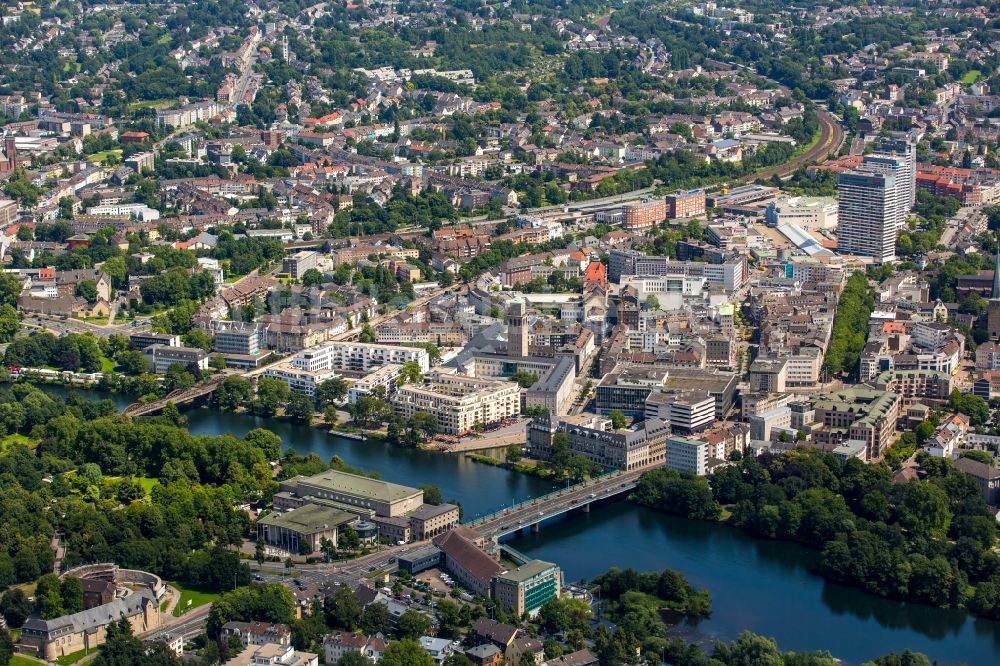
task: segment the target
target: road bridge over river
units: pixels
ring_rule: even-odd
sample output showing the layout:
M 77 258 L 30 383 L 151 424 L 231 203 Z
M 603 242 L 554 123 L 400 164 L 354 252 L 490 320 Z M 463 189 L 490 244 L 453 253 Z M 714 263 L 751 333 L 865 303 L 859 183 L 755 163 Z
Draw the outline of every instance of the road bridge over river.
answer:
M 588 512 L 591 503 L 630 493 L 636 487 L 641 474 L 656 466 L 624 471 L 616 471 L 588 481 L 521 502 L 510 507 L 474 520 L 465 524 L 476 530 L 489 540 L 495 540 L 523 529 L 528 528 L 537 531 L 541 522 L 577 510 Z

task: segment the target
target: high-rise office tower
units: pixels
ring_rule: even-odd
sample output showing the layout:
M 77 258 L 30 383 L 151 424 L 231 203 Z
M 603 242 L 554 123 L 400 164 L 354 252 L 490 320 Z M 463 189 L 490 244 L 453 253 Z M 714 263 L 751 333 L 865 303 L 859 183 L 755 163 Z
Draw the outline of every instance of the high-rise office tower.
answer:
M 896 183 L 896 175 L 890 171 L 881 172 L 857 170 L 842 172 L 838 178 L 839 205 L 838 210 L 838 251 L 843 254 L 851 254 L 873 257 L 877 263 L 888 263 L 895 260 L 895 245 L 900 221 L 904 216 L 904 209 Z
M 917 162 L 916 151 L 916 144 L 906 139 L 883 139 L 875 144 L 875 156 L 892 156 L 903 160 L 906 166 L 905 177 L 902 182 L 897 184 L 904 196 L 904 204 L 907 211 L 915 205 L 916 187 L 915 183 Z
M 913 190 L 910 184 L 910 168 L 905 159 L 887 154 L 865 155 L 860 171 L 891 174 L 896 188 L 896 198 L 899 205 L 899 212 L 895 226 L 897 233 L 903 230 L 906 220 L 906 214 L 912 204 L 908 203 Z

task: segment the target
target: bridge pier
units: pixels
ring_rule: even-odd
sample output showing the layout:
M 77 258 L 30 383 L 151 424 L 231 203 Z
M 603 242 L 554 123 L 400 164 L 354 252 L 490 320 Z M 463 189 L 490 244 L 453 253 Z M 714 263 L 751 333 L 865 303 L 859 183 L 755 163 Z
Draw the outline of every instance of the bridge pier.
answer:
M 531 525 L 530 530 L 532 534 L 538 534 L 540 531 L 540 523 L 535 523 Z
M 590 503 L 588 502 L 581 507 L 583 513 L 588 514 L 590 513 Z

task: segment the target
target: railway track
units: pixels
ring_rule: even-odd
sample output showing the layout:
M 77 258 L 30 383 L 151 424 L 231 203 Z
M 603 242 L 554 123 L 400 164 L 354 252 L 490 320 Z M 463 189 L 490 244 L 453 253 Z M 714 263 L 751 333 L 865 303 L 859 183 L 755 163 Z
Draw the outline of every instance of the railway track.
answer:
M 761 179 L 768 179 L 777 174 L 781 179 L 789 176 L 802 167 L 811 163 L 823 161 L 831 154 L 839 150 L 844 140 L 845 135 L 843 129 L 834 117 L 829 112 L 821 110 L 818 112 L 820 125 L 820 135 L 815 145 L 802 154 L 782 164 L 760 170 L 735 182 L 746 183 Z

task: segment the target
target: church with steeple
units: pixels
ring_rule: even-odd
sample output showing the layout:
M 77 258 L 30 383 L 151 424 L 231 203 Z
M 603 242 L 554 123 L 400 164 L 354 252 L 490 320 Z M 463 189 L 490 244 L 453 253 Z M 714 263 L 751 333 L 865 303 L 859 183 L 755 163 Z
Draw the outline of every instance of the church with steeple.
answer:
M 993 279 L 992 292 L 988 302 L 987 315 L 987 327 L 991 340 L 1000 337 L 1000 249 L 998 249 L 995 260 L 994 275 Z

